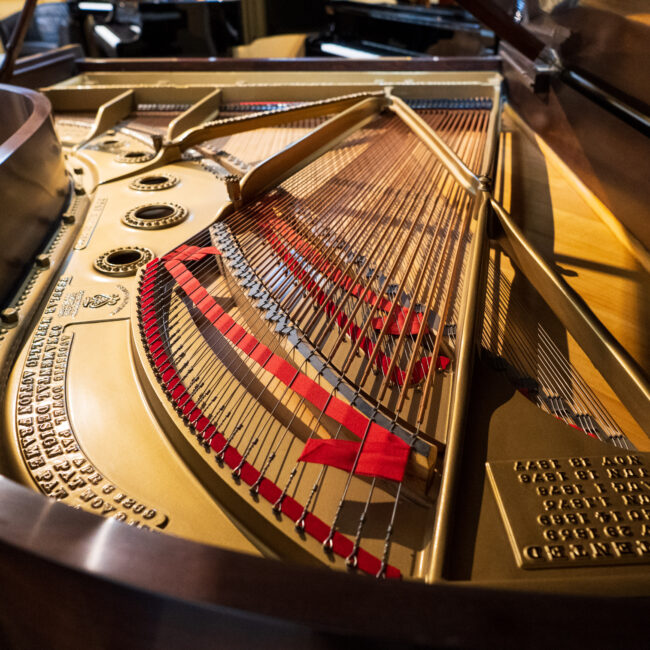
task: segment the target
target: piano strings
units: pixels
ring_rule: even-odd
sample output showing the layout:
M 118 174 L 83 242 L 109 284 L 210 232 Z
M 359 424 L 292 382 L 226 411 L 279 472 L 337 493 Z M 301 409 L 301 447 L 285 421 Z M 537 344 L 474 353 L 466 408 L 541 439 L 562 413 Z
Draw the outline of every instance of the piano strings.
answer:
M 243 251 L 246 262 L 294 327 L 298 327 L 331 367 L 340 348 L 345 352 L 337 382 L 330 389 L 335 396 L 360 349 L 369 357 L 354 396 L 359 397 L 371 366 L 384 378 L 372 414 L 379 412 L 383 395 L 401 381 L 401 406 L 407 391 L 420 397 L 417 418 L 410 425 L 410 447 L 422 432 L 435 363 L 427 363 L 416 382 L 407 379 L 426 350 L 436 357 L 455 292 L 454 282 L 464 250 L 471 203 L 432 153 L 396 117 L 380 117 L 374 124 L 349 137 L 346 142 L 297 173 L 276 189 L 225 219 L 229 230 Z M 223 348 L 222 336 L 191 310 L 185 300 L 175 298 L 176 282 L 170 281 L 155 290 L 156 307 L 167 309 L 163 331 L 178 373 L 189 394 L 205 414 L 226 439 L 216 458 L 222 461 L 227 447 L 239 448 L 242 460 L 232 473 L 236 479 L 248 458 L 261 470 L 251 490 L 253 494 L 274 464 L 292 466 L 285 474 L 280 500 L 290 491 L 297 495 L 306 464 L 296 459 L 294 437 L 300 421 L 308 441 L 316 437 L 341 438 L 343 425 L 324 431 L 324 410 L 314 415 L 303 397 L 293 403 L 290 419 L 277 417 L 290 395 L 289 385 L 279 389 L 277 379 L 262 368 L 256 368 L 232 347 Z M 430 111 L 428 120 L 472 167 L 478 163 L 484 145 L 488 114 L 485 110 Z M 219 293 L 220 273 L 213 254 L 191 262 L 193 276 L 214 295 Z M 330 548 L 365 440 L 365 435 L 338 498 L 324 546 Z M 347 562 L 355 565 L 376 486 L 378 475 L 372 477 L 354 535 L 354 545 Z M 324 463 L 309 486 L 297 526 L 303 524 L 318 495 L 326 492 L 327 467 Z M 394 503 L 383 535 L 382 572 L 385 568 L 397 510 Z M 258 308 L 239 301 L 231 311 L 236 323 L 248 323 Z M 198 250 L 213 249 L 213 238 L 204 232 L 186 243 Z M 396 376 L 397 358 L 405 357 L 407 372 Z M 283 341 L 278 338 L 268 346 L 273 353 L 282 352 Z M 400 499 L 401 482 L 397 492 L 388 485 L 382 489 Z M 301 360 L 297 372 L 308 371 L 308 359 Z M 395 426 L 400 415 L 399 409 L 390 415 Z M 442 308 L 442 317 L 435 316 L 434 307 Z M 213 439 L 209 437 L 202 441 L 208 449 Z M 401 414 L 405 420 L 413 419 L 407 411 Z M 425 390 L 418 390 L 417 383 L 425 383 Z M 381 349 L 383 364 L 376 363 Z
M 507 372 L 513 382 L 523 393 L 543 410 L 561 419 L 570 426 L 578 428 L 595 438 L 628 449 L 634 447 L 601 402 L 557 346 L 542 323 L 526 322 L 524 315 L 529 309 L 507 278 L 497 267 L 498 260 L 492 256 L 489 261 L 486 288 L 486 301 L 482 344 L 492 358 L 492 365 Z

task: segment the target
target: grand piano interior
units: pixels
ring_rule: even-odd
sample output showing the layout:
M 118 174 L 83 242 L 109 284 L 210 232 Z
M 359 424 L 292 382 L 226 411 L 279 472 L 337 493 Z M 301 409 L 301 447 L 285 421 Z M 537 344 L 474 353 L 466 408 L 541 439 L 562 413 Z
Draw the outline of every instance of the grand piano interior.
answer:
M 87 58 L 75 45 L 16 59 L 34 2 L 16 22 L 0 72 L 0 185 L 2 196 L 0 271 L 0 581 L 0 643 L 6 647 L 183 647 L 190 643 L 280 647 L 543 646 L 577 641 L 615 647 L 643 645 L 650 594 L 650 459 L 648 185 L 650 84 L 640 76 L 650 23 L 641 3 L 463 1 L 461 9 L 337 2 L 317 4 L 331 19 L 315 30 L 316 12 L 293 21 L 314 31 L 304 40 L 309 53 L 352 53 L 362 58 Z M 278 15 L 255 27 L 250 2 L 221 8 L 235 47 L 259 31 L 277 32 Z M 418 36 L 405 51 L 404 25 L 421 17 Z M 139 54 L 120 42 L 109 55 Z M 366 15 L 369 32 L 353 37 Z M 391 51 L 410 58 L 378 58 Z

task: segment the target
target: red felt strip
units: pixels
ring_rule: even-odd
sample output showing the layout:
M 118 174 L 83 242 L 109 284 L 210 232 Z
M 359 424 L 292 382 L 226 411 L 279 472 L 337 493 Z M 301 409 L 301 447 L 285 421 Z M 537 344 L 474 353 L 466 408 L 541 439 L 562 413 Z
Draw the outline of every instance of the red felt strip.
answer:
M 317 268 L 320 274 L 325 275 L 344 290 L 372 305 L 377 303 L 380 310 L 390 312 L 394 305 L 387 297 L 379 297 L 373 291 L 354 281 L 351 277 L 344 275 L 342 271 L 327 261 L 320 251 L 309 244 L 300 234 L 279 218 L 274 218 L 262 224 L 262 229 L 269 240 L 286 262 L 291 270 L 299 270 L 302 278 L 309 276 L 302 263 L 294 257 L 281 241 L 276 233 L 280 233 L 289 242 L 291 247 L 302 257 L 309 257 L 310 265 Z M 400 334 L 408 313 L 408 308 L 396 306 L 397 320 L 394 315 L 391 320 L 393 324 L 391 334 Z M 418 334 L 423 317 L 414 314 L 411 319 L 410 334 Z M 310 290 L 317 286 L 317 282 L 312 280 L 304 284 Z M 383 319 L 377 319 L 376 329 L 383 327 Z
M 355 473 L 368 476 L 378 476 L 380 472 L 383 477 L 400 482 L 403 480 L 405 468 L 408 458 L 408 446 L 405 450 L 403 445 L 394 445 L 395 436 L 384 431 L 371 430 L 364 444 L 355 469 L 354 463 L 359 453 L 360 443 L 341 440 L 328 440 L 312 439 L 308 440 L 299 459 L 301 461 L 333 466 L 348 472 L 354 469 Z
M 300 461 L 332 466 L 347 472 L 351 472 L 359 450 L 360 443 L 355 441 L 335 440 L 309 439 L 306 444 L 299 458 Z

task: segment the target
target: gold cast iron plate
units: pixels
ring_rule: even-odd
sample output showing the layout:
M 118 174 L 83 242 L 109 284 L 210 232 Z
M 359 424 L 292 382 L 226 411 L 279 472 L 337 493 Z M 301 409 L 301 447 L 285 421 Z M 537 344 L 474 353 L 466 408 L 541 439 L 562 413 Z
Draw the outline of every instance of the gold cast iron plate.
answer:
M 564 458 L 543 458 L 490 462 L 486 464 L 491 485 L 518 564 L 524 569 L 605 565 L 650 564 L 650 454 L 624 451 L 618 454 Z

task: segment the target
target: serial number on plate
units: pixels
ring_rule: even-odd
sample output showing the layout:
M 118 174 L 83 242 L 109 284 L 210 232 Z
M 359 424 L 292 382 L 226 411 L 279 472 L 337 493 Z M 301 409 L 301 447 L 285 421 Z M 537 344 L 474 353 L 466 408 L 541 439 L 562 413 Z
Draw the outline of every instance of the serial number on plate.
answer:
M 614 455 L 527 459 L 487 462 L 488 475 L 518 564 L 525 569 L 622 564 L 650 564 L 650 454 L 627 453 Z

